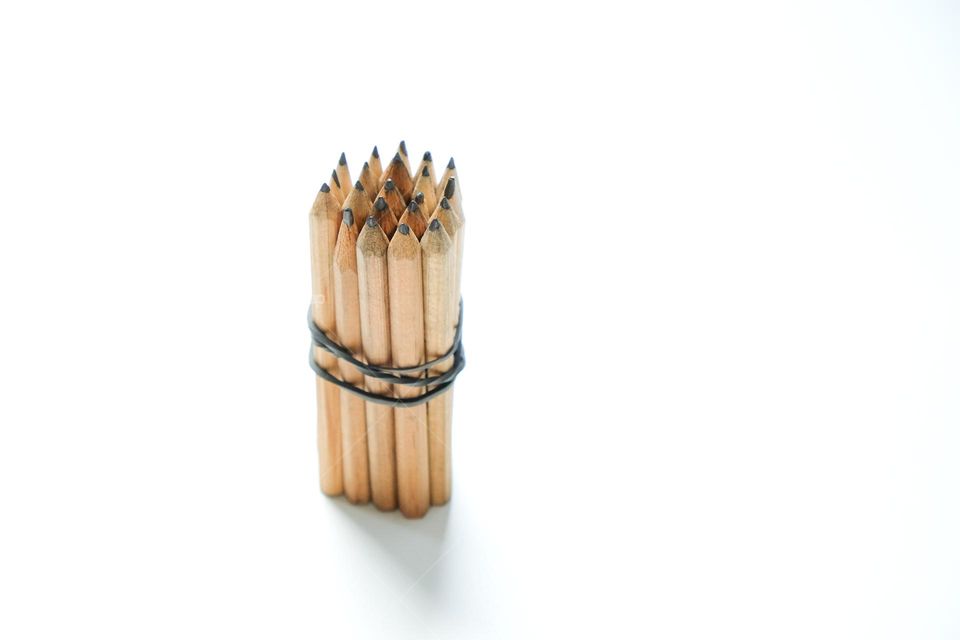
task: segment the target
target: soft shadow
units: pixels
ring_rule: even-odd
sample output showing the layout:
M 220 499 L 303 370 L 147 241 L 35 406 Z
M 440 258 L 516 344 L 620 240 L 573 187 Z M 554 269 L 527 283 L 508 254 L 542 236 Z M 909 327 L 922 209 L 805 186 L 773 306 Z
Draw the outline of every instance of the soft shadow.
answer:
M 382 556 L 389 558 L 412 586 L 416 584 L 419 591 L 432 592 L 441 586 L 443 571 L 438 569 L 439 562 L 448 549 L 445 543 L 452 506 L 452 502 L 440 507 L 432 507 L 422 519 L 414 520 L 404 518 L 399 511 L 381 512 L 371 504 L 360 506 L 351 504 L 341 497 L 331 501 L 335 512 L 359 534 L 363 536 L 361 545 L 373 543 Z

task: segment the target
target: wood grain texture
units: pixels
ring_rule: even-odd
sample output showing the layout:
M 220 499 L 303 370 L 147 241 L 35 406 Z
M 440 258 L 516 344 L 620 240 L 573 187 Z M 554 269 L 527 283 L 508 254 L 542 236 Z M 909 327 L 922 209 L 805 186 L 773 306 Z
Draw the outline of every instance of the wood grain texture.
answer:
M 388 239 L 374 218 L 370 218 L 357 239 L 357 261 L 360 304 L 361 339 L 365 360 L 372 364 L 389 365 L 392 359 L 389 312 L 389 292 L 387 258 Z M 372 501 L 376 507 L 382 510 L 391 510 L 397 507 L 394 412 L 391 406 L 366 401 L 365 406 Z M 392 394 L 392 386 L 367 376 L 365 385 L 369 391 L 381 394 Z
M 333 283 L 338 341 L 356 356 L 362 356 L 362 344 L 360 324 L 359 291 L 356 250 L 357 237 L 351 214 L 346 213 L 340 226 L 333 259 Z M 349 502 L 360 504 L 370 501 L 370 486 L 366 427 L 365 404 L 364 399 L 347 390 L 339 389 L 344 493 Z M 363 386 L 363 375 L 351 364 L 340 361 L 341 379 L 358 386 Z
M 452 303 L 452 284 L 455 267 L 455 246 L 439 219 L 435 216 L 421 240 L 421 250 L 425 337 L 425 358 L 431 361 L 447 352 L 453 343 L 456 318 L 453 314 Z M 428 447 L 431 503 L 435 505 L 445 504 L 450 498 L 452 482 L 451 461 L 451 426 L 453 394 L 452 389 L 427 403 L 428 435 Z M 434 375 L 449 370 L 453 361 L 447 360 L 429 371 Z
M 419 243 L 408 226 L 401 224 L 391 242 L 388 251 L 388 269 L 390 296 L 391 343 L 394 367 L 409 367 L 422 364 L 424 356 L 424 336 L 421 255 Z M 400 510 L 407 517 L 414 518 L 423 517 L 430 505 L 427 411 L 425 404 L 408 407 L 396 407 L 395 414 L 398 501 Z M 421 389 L 397 384 L 396 389 L 397 397 L 414 397 L 421 394 Z
M 329 334 L 336 334 L 336 324 L 332 271 L 332 258 L 341 215 L 339 203 L 326 183 L 319 192 L 309 215 L 312 287 L 313 297 L 311 306 L 313 319 L 320 328 Z M 316 381 L 317 399 L 317 441 L 319 458 L 321 491 L 329 495 L 340 495 L 343 491 L 343 473 L 341 461 L 342 440 L 340 426 L 339 395 L 337 387 L 317 377 Z M 329 353 L 315 347 L 314 354 L 320 366 L 332 373 L 338 373 L 337 360 Z

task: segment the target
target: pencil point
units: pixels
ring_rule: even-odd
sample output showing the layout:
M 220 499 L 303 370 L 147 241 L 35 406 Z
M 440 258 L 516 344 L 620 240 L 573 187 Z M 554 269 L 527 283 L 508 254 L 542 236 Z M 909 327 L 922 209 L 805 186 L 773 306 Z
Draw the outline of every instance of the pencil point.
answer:
M 427 166 L 424 166 L 422 171 L 421 175 L 425 177 L 429 177 L 430 175 L 429 170 Z
M 364 162 L 363 167 L 363 169 L 369 169 L 369 162 Z
M 388 179 L 385 181 L 384 188 L 387 191 L 393 191 L 395 188 L 395 184 L 392 179 Z
M 398 228 L 397 227 L 397 231 L 404 235 L 408 235 L 410 231 L 410 229 L 408 225 L 404 223 L 405 224 L 400 224 Z
M 423 156 L 423 160 L 425 161 L 432 162 L 432 155 L 430 151 L 426 151 Z
M 353 226 L 354 222 L 354 218 L 352 209 L 347 208 L 343 210 L 343 223 L 349 226 Z
M 419 206 L 416 200 L 411 200 L 408 206 L 408 210 L 415 212 L 419 211 Z
M 332 179 L 338 188 L 342 187 L 341 186 L 339 179 L 335 170 L 334 170 L 331 175 Z
M 429 225 L 429 229 L 433 231 L 437 231 L 440 227 L 440 223 L 438 219 L 434 218 L 430 221 Z
M 387 203 L 383 197 L 378 197 L 374 204 L 374 206 L 377 211 L 382 211 L 387 208 Z
M 379 152 L 377 146 L 374 146 L 373 150 L 372 151 L 372 156 L 375 158 L 379 158 Z
M 366 226 L 372 228 L 377 227 L 378 223 L 375 217 L 371 215 L 367 218 L 366 222 Z
M 444 196 L 447 198 L 452 198 L 455 192 L 455 177 L 451 176 L 448 180 L 444 192 Z
M 408 153 L 405 145 L 405 141 L 401 140 L 399 144 L 400 151 L 402 152 L 404 156 L 408 156 Z
M 347 162 L 346 159 L 345 154 L 343 151 L 339 159 L 339 165 L 344 166 L 345 166 Z
M 449 202 L 447 198 L 445 197 L 441 199 L 440 206 L 444 209 L 449 210 L 451 207 Z
M 447 168 L 453 170 L 451 169 L 455 169 L 454 157 L 451 157 L 447 165 Z
M 360 191 L 364 191 L 364 189 L 362 183 L 358 180 L 357 180 L 354 186 L 354 188 Z
M 330 188 L 327 183 L 323 183 L 320 189 L 320 192 L 325 193 L 329 192 Z
M 401 156 L 399 152 L 397 152 L 393 158 L 392 161 L 394 163 L 402 163 L 403 162 Z

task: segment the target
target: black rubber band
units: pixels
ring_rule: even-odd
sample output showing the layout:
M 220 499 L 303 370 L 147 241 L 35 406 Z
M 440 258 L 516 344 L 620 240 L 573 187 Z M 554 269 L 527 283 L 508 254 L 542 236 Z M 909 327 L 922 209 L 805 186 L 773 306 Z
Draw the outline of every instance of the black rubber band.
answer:
M 419 396 L 402 398 L 374 393 L 338 378 L 326 370 L 317 363 L 312 348 L 309 355 L 309 364 L 316 374 L 323 379 L 341 388 L 349 391 L 371 402 L 394 406 L 413 406 L 421 404 L 445 392 L 465 366 L 465 358 L 462 345 L 463 303 L 461 299 L 457 326 L 452 346 L 444 355 L 423 364 L 411 367 L 388 367 L 369 364 L 356 359 L 350 351 L 331 338 L 317 326 L 312 316 L 312 309 L 308 309 L 308 326 L 311 333 L 313 345 L 333 355 L 337 358 L 353 366 L 363 375 L 387 383 L 418 388 L 423 387 L 434 387 Z M 421 372 L 436 366 L 452 357 L 453 361 L 451 368 L 444 372 L 433 376 L 413 377 L 405 374 Z

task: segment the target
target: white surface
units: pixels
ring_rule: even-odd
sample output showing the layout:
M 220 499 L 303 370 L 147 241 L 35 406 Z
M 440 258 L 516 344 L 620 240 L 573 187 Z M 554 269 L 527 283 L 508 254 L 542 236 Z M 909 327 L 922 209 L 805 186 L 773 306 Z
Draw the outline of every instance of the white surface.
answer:
M 936 639 L 960 637 L 960 289 L 958 13 L 949 3 L 869 3 L 786 9 L 767 5 L 645 7 L 598 2 L 576 5 L 364 3 L 363 8 L 195 3 L 6 5 L 1 11 L 0 222 L 0 638 L 462 638 L 551 637 Z M 319 496 L 313 438 L 314 401 L 304 317 L 309 297 L 306 213 L 342 148 L 355 175 L 374 142 L 388 158 L 402 136 L 415 159 L 429 147 L 440 164 L 454 153 L 461 173 L 468 225 L 465 283 L 468 367 L 456 389 L 454 502 L 416 523 Z

